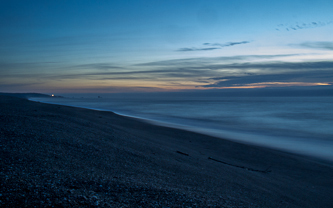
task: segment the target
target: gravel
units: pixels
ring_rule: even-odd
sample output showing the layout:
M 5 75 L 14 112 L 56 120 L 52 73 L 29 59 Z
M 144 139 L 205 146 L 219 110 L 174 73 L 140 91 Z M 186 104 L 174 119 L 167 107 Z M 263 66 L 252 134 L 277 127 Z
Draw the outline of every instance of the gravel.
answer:
M 333 182 L 332 178 L 333 170 L 331 163 L 259 147 L 250 146 L 184 131 L 151 125 L 141 121 L 116 115 L 111 112 L 106 112 L 32 102 L 24 99 L 0 95 L 0 207 L 302 207 L 331 207 L 333 203 Z M 250 170 L 269 170 L 265 172 L 258 172 Z M 215 158 L 215 161 L 207 158 Z

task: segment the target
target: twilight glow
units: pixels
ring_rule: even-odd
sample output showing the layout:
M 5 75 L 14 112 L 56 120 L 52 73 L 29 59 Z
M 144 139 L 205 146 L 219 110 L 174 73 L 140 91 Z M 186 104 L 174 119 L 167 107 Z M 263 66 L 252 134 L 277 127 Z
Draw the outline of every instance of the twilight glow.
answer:
M 251 1 L 243 0 L 231 1 L 213 0 L 153 1 L 155 0 L 103 1 L 74 0 L 68 1 L 43 1 L 5 0 L 0 2 L 0 92 L 46 92 L 50 93 L 69 92 L 126 92 L 191 90 L 286 87 L 311 87 L 320 86 L 332 89 L 333 77 L 333 7 L 333 1 L 329 0 L 310 1 L 306 0 L 288 0 L 275 1 L 255 0 Z

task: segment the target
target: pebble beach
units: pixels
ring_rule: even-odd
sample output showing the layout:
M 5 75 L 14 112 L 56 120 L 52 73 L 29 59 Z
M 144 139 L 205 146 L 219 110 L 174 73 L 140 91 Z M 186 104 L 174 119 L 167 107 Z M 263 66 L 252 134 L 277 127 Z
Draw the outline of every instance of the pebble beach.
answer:
M 0 94 L 0 207 L 333 207 L 333 166 L 332 162 L 262 147 L 244 144 L 192 132 L 149 124 L 144 121 L 119 115 L 109 112 L 33 102 L 21 97 Z

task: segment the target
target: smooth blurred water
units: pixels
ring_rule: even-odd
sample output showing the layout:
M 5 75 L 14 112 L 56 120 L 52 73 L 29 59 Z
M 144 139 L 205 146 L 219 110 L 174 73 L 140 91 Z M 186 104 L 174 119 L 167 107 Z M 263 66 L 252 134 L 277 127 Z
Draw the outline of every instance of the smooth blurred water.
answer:
M 96 95 L 65 95 L 65 98 L 31 98 L 36 101 L 96 109 L 112 111 L 119 114 L 137 117 L 147 119 L 161 125 L 165 125 L 203 133 L 219 137 L 281 149 L 294 152 L 316 156 L 331 160 L 333 160 L 333 97 L 229 97 L 206 95 L 195 96 L 179 95 L 175 96 L 163 94 L 105 94 L 100 98 Z

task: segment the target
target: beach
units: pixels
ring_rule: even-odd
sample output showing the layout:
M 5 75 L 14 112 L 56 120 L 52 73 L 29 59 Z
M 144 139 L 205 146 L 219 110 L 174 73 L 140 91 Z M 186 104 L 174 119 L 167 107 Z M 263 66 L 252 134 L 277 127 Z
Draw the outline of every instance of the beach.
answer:
M 7 207 L 95 207 L 299 207 L 333 207 L 333 164 L 327 161 L 257 146 L 244 144 L 182 130 L 153 125 L 138 119 L 122 116 L 109 112 L 33 102 L 23 98 L 0 95 L 0 146 L 1 162 L 0 207 Z

